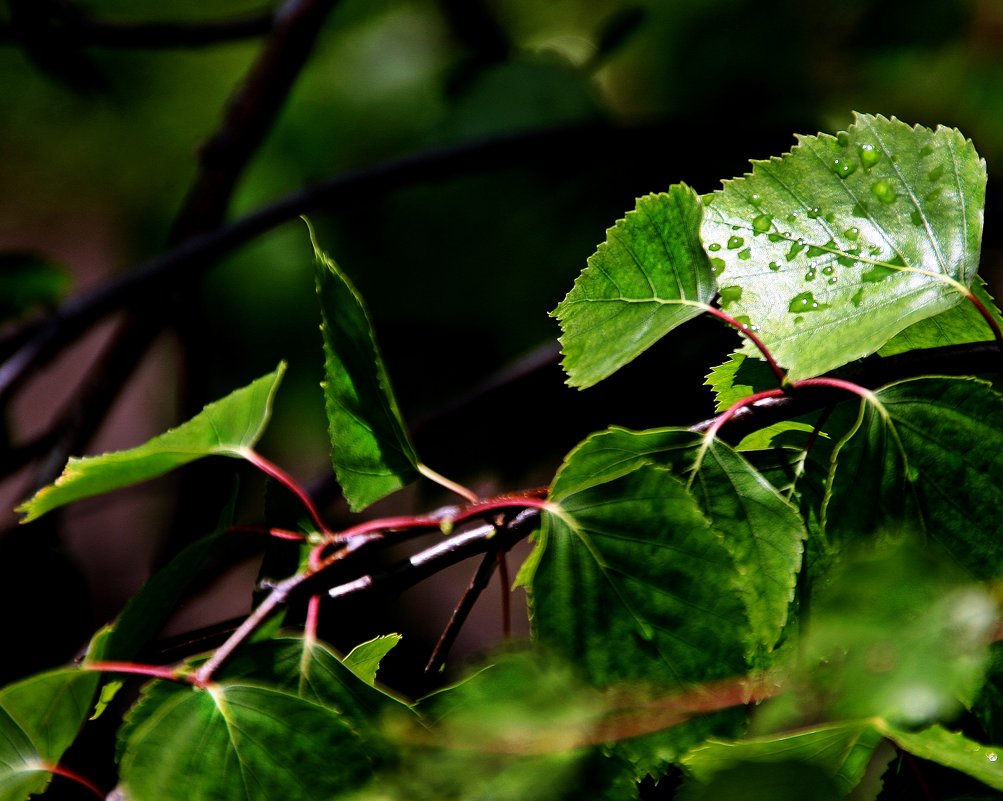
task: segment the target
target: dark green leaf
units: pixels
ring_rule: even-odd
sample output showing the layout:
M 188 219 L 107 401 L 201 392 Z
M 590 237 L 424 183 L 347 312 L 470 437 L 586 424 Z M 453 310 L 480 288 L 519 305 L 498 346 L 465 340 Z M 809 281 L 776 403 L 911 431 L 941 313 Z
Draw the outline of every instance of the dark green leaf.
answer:
M 728 313 L 748 318 L 792 379 L 817 375 L 878 350 L 901 330 L 959 304 L 975 276 L 979 262 L 986 177 L 985 168 L 970 142 L 954 129 L 911 127 L 895 119 L 856 114 L 854 125 L 840 135 L 799 136 L 799 144 L 783 157 L 754 162 L 752 174 L 725 183 L 725 188 L 709 196 L 701 234 L 708 249 L 724 262 L 718 280 Z
M 61 476 L 18 507 L 18 511 L 25 515 L 21 522 L 27 522 L 66 504 L 152 479 L 198 459 L 214 455 L 243 458 L 261 436 L 270 417 L 273 400 L 286 366 L 281 363 L 277 370 L 209 405 L 189 421 L 134 448 L 98 456 L 70 459 Z
M 0 321 L 20 316 L 24 312 L 36 306 L 45 305 L 53 305 L 65 294 L 70 284 L 70 277 L 67 270 L 30 253 L 0 253 Z
M 693 190 L 679 183 L 665 193 L 640 198 L 635 209 L 607 231 L 607 236 L 567 296 L 552 313 L 561 322 L 565 369 L 571 385 L 583 388 L 595 384 L 635 358 L 672 329 L 699 315 L 715 294 L 715 283 L 709 259 L 703 251 L 699 236 L 701 205 Z
M 325 367 L 324 395 L 332 450 L 332 463 L 341 488 L 352 509 L 358 511 L 417 479 L 419 475 L 418 458 L 407 432 L 383 363 L 366 307 L 358 292 L 333 260 L 319 248 L 311 230 L 316 262 L 317 292 L 320 300 Z
M 139 720 L 125 729 L 121 762 L 121 781 L 126 797 L 135 801 L 328 801 L 346 794 L 366 782 L 372 770 L 368 749 L 349 724 L 332 709 L 286 691 L 234 682 L 216 683 L 205 689 L 158 681 L 146 690 L 138 708 Z
M 837 448 L 825 511 L 825 527 L 831 539 L 857 539 L 882 528 L 909 528 L 939 543 L 958 562 L 978 578 L 991 578 L 1000 575 L 1003 555 L 1003 485 L 999 480 L 1003 473 L 1003 398 L 986 383 L 973 379 L 950 378 L 919 378 L 893 384 L 875 393 L 881 409 L 862 401 L 858 424 Z

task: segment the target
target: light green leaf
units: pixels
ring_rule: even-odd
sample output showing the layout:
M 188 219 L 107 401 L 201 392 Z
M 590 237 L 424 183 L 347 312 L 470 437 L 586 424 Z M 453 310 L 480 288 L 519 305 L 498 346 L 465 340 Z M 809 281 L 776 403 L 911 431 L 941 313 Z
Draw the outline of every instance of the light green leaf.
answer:
M 783 157 L 754 162 L 751 175 L 725 182 L 724 188 L 707 197 L 702 233 L 706 247 L 725 263 L 717 279 L 731 315 L 747 317 L 793 380 L 817 375 L 876 351 L 902 330 L 958 304 L 974 279 L 979 262 L 986 177 L 985 166 L 970 143 L 956 129 L 911 127 L 897 120 L 858 114 L 846 133 L 799 137 L 799 144 Z
M 566 297 L 551 314 L 561 321 L 564 364 L 570 384 L 581 388 L 591 386 L 625 365 L 674 328 L 699 315 L 714 296 L 716 289 L 710 261 L 700 245 L 699 230 L 702 207 L 692 188 L 677 183 L 666 193 L 642 197 L 634 209 L 607 231 L 606 241 L 600 245 Z
M 743 644 L 747 630 L 746 616 L 737 592 L 738 574 L 729 554 L 685 486 L 665 468 L 644 463 L 630 472 L 599 485 L 564 492 L 558 479 L 552 494 L 553 509 L 544 513 L 539 543 L 540 553 L 531 585 L 533 629 L 538 641 L 579 666 L 592 683 L 602 686 L 628 681 L 657 684 L 662 691 L 681 689 L 698 682 L 741 674 L 746 669 Z M 575 467 L 572 458 L 562 471 Z
M 750 625 L 747 635 L 750 652 L 769 652 L 775 645 L 786 622 L 806 535 L 800 515 L 743 457 L 721 441 L 709 443 L 691 485 L 692 495 L 731 555 L 742 578 L 739 589 L 745 603 Z M 617 427 L 590 436 L 571 453 L 552 485 L 553 495 L 569 494 L 593 487 L 633 471 L 647 462 L 668 467 L 680 479 L 688 480 L 695 461 L 704 443 L 702 435 L 683 429 L 656 429 L 637 433 Z
M 380 636 L 356 646 L 344 657 L 343 664 L 365 683 L 375 687 L 376 677 L 381 661 L 402 639 L 402 635 L 396 633 Z
M 922 759 L 932 761 L 967 774 L 997 790 L 1003 790 L 1003 747 L 984 746 L 957 732 L 951 732 L 938 725 L 917 732 L 913 732 L 896 727 L 880 720 L 878 726 L 880 731 L 902 749 Z
M 56 766 L 88 717 L 92 700 L 100 678 L 99 674 L 75 669 L 61 669 L 36 675 L 0 690 L 0 800 L 5 801 L 18 801 L 42 790 L 51 778 L 51 768 Z
M 340 268 L 318 245 L 311 227 L 311 235 L 316 261 L 316 283 L 321 309 L 325 372 L 323 385 L 331 446 L 332 465 L 344 495 L 353 511 L 357 511 L 416 480 L 419 475 L 419 461 L 406 429 L 387 375 L 364 301 Z
M 329 801 L 362 785 L 373 770 L 368 749 L 349 724 L 332 709 L 285 691 L 235 682 L 217 683 L 204 690 L 166 682 L 157 682 L 147 688 L 139 704 L 140 720 L 125 730 L 121 763 L 121 781 L 125 795 L 133 801 L 220 801 Z
M 707 783 L 717 774 L 736 764 L 753 762 L 780 763 L 800 762 L 820 767 L 827 776 L 835 780 L 843 798 L 850 793 L 862 780 L 868 764 L 882 737 L 868 721 L 853 721 L 846 723 L 830 724 L 796 732 L 749 738 L 737 741 L 710 741 L 694 748 L 680 760 L 687 772 L 700 782 Z
M 992 340 L 994 333 L 975 305 L 970 302 L 962 302 L 947 311 L 914 324 L 887 342 L 878 352 L 880 356 L 889 356 L 911 350 Z M 976 276 L 971 288 L 973 293 L 983 304 L 999 325 L 1003 328 L 1003 316 L 986 288 L 986 284 L 980 276 Z
M 191 420 L 132 449 L 90 457 L 70 459 L 61 476 L 52 484 L 42 489 L 17 509 L 23 516 L 21 523 L 30 521 L 52 510 L 72 502 L 143 482 L 199 459 L 214 455 L 243 458 L 261 436 L 270 417 L 273 400 L 285 369 L 284 362 L 275 371 L 207 406 Z
M 823 514 L 829 539 L 858 539 L 882 528 L 911 529 L 938 543 L 976 578 L 994 578 L 1003 571 L 1003 483 L 1003 398 L 986 383 L 975 379 L 930 377 L 901 381 L 876 392 L 882 411 L 862 402 L 858 424 L 838 445 Z

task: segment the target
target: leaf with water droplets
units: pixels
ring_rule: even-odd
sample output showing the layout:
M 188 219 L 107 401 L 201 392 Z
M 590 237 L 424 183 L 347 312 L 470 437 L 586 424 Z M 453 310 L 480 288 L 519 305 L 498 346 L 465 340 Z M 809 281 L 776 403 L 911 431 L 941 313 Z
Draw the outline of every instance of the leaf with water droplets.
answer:
M 879 721 L 878 729 L 899 748 L 921 759 L 932 761 L 967 774 L 997 790 L 1003 790 L 1003 747 L 985 746 L 964 736 L 959 732 L 952 732 L 938 725 L 916 732 L 910 731 Z
M 832 540 L 853 540 L 882 529 L 913 529 L 940 543 L 956 561 L 977 577 L 994 578 L 1000 574 L 1003 563 L 1003 487 L 998 478 L 1003 475 L 1003 398 L 987 383 L 974 379 L 927 377 L 898 382 L 875 392 L 880 408 L 863 401 L 857 424 L 839 444 L 834 457 L 824 515 L 826 532 Z
M 724 188 L 707 197 L 701 237 L 709 246 L 738 236 L 749 251 L 746 258 L 727 248 L 716 254 L 724 261 L 718 282 L 743 289 L 728 311 L 748 317 L 793 380 L 819 374 L 876 351 L 905 328 L 958 305 L 974 279 L 979 262 L 986 177 L 985 166 L 972 145 L 956 130 L 941 127 L 934 131 L 878 116 L 858 115 L 848 130 L 838 135 L 803 136 L 787 155 L 753 163 L 753 172 L 725 183 Z
M 600 245 L 566 297 L 552 313 L 561 323 L 564 364 L 570 384 L 581 388 L 593 385 L 625 365 L 674 328 L 701 314 L 701 305 L 710 304 L 716 291 L 712 263 L 701 247 L 699 232 L 702 207 L 693 190 L 679 183 L 666 192 L 641 198 L 634 209 L 607 231 L 606 241 Z M 738 252 L 742 244 L 738 237 L 725 238 L 730 251 Z

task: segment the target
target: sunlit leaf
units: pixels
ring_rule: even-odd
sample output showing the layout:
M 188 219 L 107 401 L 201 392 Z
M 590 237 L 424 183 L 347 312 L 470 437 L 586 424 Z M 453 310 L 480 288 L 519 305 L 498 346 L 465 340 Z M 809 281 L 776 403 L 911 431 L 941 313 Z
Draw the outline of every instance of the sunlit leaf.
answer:
M 275 371 L 207 406 L 191 420 L 132 449 L 90 457 L 70 459 L 60 477 L 17 508 L 25 523 L 55 509 L 72 502 L 143 482 L 199 459 L 214 455 L 243 458 L 261 436 L 270 417 L 273 400 L 285 369 L 284 363 Z
M 702 249 L 699 236 L 701 204 L 691 188 L 678 183 L 665 193 L 640 198 L 636 207 L 607 232 L 607 236 L 567 296 L 552 313 L 561 322 L 564 363 L 570 385 L 584 387 L 597 383 L 636 357 L 672 329 L 701 314 L 701 306 L 710 303 L 716 291 L 710 261 Z
M 377 673 L 383 658 L 399 643 L 402 638 L 401 634 L 388 634 L 360 644 L 354 647 L 345 657 L 343 661 L 344 666 L 350 670 L 363 681 L 371 686 L 375 684 Z
M 862 402 L 858 424 L 837 448 L 825 511 L 825 525 L 830 537 L 845 539 L 860 538 L 882 528 L 910 528 L 940 544 L 957 562 L 979 578 L 993 578 L 1003 569 L 1003 483 L 1003 398 L 987 384 L 972 378 L 917 378 L 893 384 L 875 393 L 883 411 Z
M 125 796 L 134 801 L 270 801 L 281 798 L 290 801 L 329 801 L 365 783 L 372 770 L 369 751 L 349 723 L 330 708 L 282 690 L 236 682 L 215 683 L 205 690 L 159 681 L 147 689 L 140 703 L 140 721 L 126 729 L 122 743 L 121 780 Z
M 835 781 L 840 791 L 840 797 L 844 797 L 860 783 L 872 755 L 882 738 L 868 721 L 854 721 L 846 723 L 831 724 L 798 731 L 734 741 L 710 741 L 691 750 L 681 760 L 686 771 L 700 782 L 707 783 L 717 774 L 738 764 L 759 763 L 797 763 L 808 764 L 821 768 L 824 774 Z M 801 787 L 802 794 L 798 797 L 816 797 Z
M 344 495 L 355 512 L 418 479 L 418 458 L 405 426 L 386 372 L 364 301 L 343 272 L 313 239 L 316 262 L 316 281 L 321 310 L 325 367 L 323 388 L 330 435 L 332 464 Z
M 1003 790 L 1003 747 L 985 746 L 966 737 L 961 733 L 949 731 L 938 725 L 916 732 L 893 726 L 882 721 L 879 726 L 882 733 L 902 749 L 919 758 L 929 760 L 965 773 L 997 790 Z
M 725 182 L 724 189 L 709 196 L 701 233 L 709 251 L 723 261 L 718 276 L 723 306 L 731 315 L 747 317 L 793 380 L 819 374 L 874 352 L 908 326 L 953 307 L 963 299 L 961 288 L 971 286 L 979 264 L 986 177 L 985 167 L 971 143 L 955 129 L 912 127 L 894 119 L 857 114 L 853 126 L 838 135 L 802 136 L 797 146 L 783 157 L 754 162 L 751 175 Z

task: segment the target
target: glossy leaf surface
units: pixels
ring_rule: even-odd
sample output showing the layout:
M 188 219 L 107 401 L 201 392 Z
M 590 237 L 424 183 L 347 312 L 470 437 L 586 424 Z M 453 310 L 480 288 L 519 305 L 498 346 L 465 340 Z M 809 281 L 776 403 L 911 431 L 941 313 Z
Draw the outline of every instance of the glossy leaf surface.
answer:
M 270 417 L 273 400 L 286 366 L 281 363 L 277 370 L 209 405 L 189 421 L 135 448 L 91 457 L 70 459 L 61 476 L 52 484 L 42 489 L 17 509 L 24 515 L 22 522 L 28 522 L 52 510 L 72 502 L 143 482 L 199 459 L 214 455 L 243 458 L 261 436 Z
M 699 231 L 702 208 L 696 194 L 687 186 L 678 184 L 665 193 L 643 197 L 632 210 L 611 229 L 566 297 L 552 313 L 561 322 L 564 364 L 569 384 L 582 388 L 593 385 L 626 364 L 674 328 L 702 313 L 700 306 L 711 303 L 716 290 L 711 265 L 700 244 Z
M 996 578 L 1003 567 L 1003 519 L 998 512 L 1003 505 L 1003 399 L 986 383 L 973 379 L 948 378 L 921 378 L 895 383 L 875 393 L 884 411 L 863 403 L 857 426 L 838 446 L 825 509 L 825 528 L 836 539 L 861 538 L 883 528 L 912 530 L 940 544 L 959 563 L 978 578 Z
M 707 197 L 702 233 L 707 249 L 722 261 L 718 277 L 723 307 L 733 316 L 747 317 L 793 380 L 819 374 L 874 352 L 906 327 L 951 308 L 964 299 L 959 287 L 970 287 L 979 264 L 986 177 L 984 164 L 968 141 L 956 129 L 911 127 L 897 120 L 858 114 L 848 130 L 837 135 L 802 136 L 797 146 L 782 157 L 753 162 L 752 174 L 726 182 L 724 188 Z
M 343 493 L 351 508 L 357 511 L 419 478 L 418 458 L 405 426 L 386 372 L 364 300 L 333 259 L 321 250 L 314 238 L 316 286 L 321 308 L 323 344 L 325 360 L 323 390 L 328 421 L 332 464 Z

